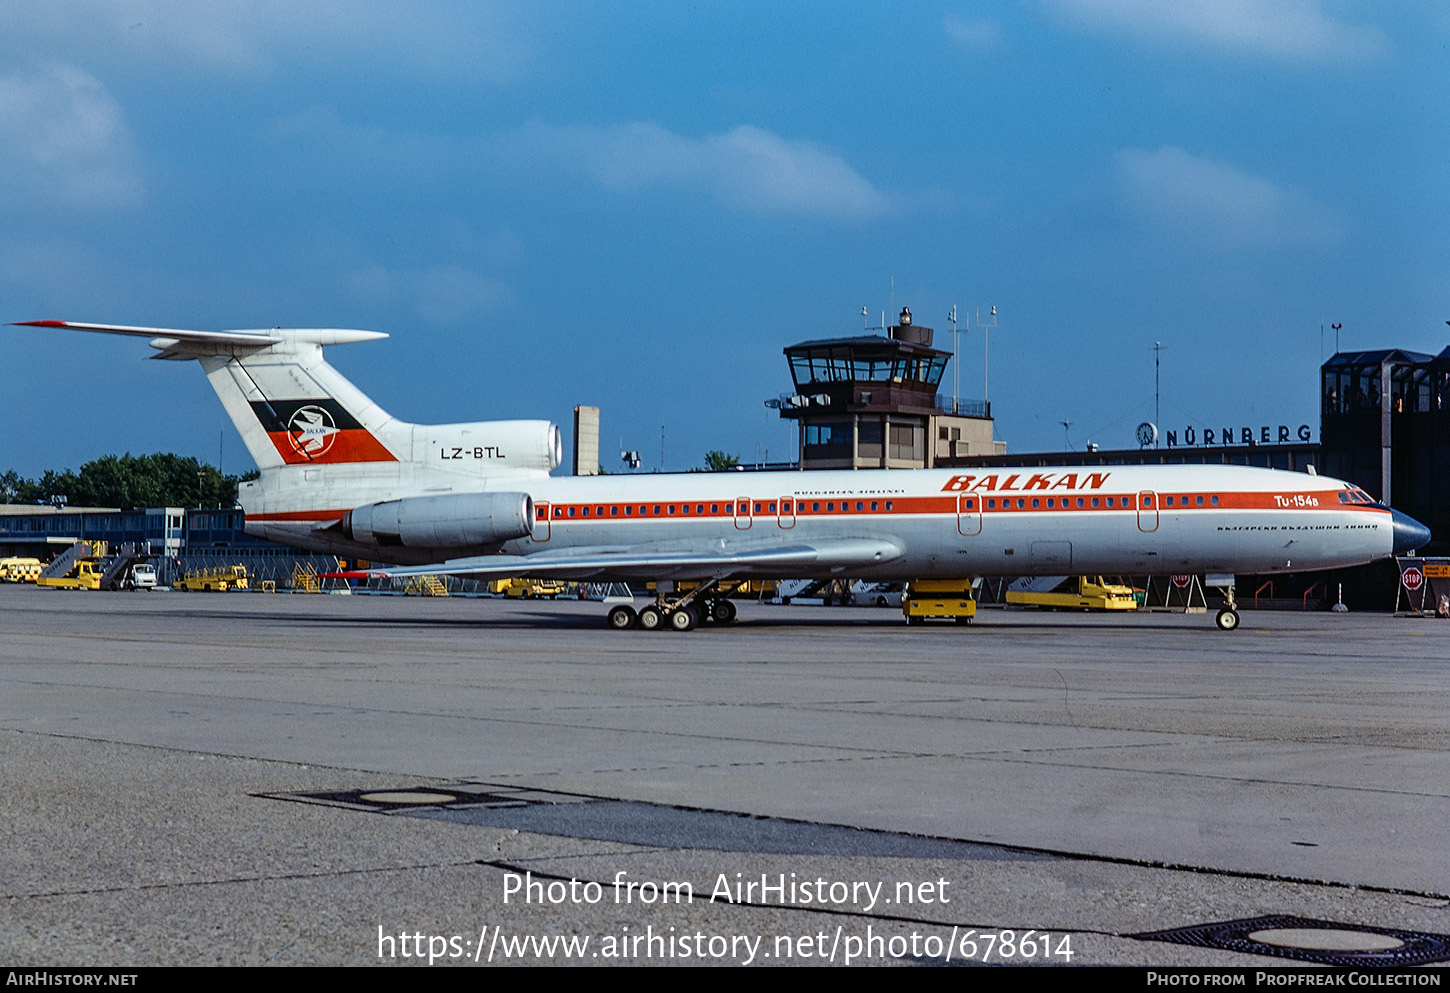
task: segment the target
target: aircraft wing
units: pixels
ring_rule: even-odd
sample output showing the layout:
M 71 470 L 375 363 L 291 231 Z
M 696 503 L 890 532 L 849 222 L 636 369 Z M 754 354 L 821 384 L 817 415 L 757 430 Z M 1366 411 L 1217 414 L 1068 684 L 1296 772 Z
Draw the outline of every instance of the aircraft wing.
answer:
M 902 554 L 902 549 L 891 540 L 865 539 L 826 539 L 804 543 L 744 548 L 686 549 L 653 551 L 635 546 L 570 548 L 557 553 L 547 551 L 526 555 L 492 555 L 457 559 L 433 565 L 374 569 L 333 574 L 348 578 L 448 575 L 479 578 L 555 578 L 581 581 L 733 578 L 745 576 L 819 575 L 892 561 Z

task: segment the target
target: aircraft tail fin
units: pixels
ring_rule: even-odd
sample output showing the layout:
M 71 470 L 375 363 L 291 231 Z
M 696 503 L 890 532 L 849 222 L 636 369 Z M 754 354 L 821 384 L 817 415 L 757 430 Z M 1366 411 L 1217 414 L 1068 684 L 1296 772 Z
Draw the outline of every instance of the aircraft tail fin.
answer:
M 412 455 L 412 426 L 391 417 L 324 360 L 322 346 L 375 340 L 387 337 L 386 333 L 351 329 L 286 329 L 203 331 L 35 320 L 19 324 L 146 337 L 158 352 L 153 359 L 198 360 L 260 469 L 291 465 L 409 461 Z

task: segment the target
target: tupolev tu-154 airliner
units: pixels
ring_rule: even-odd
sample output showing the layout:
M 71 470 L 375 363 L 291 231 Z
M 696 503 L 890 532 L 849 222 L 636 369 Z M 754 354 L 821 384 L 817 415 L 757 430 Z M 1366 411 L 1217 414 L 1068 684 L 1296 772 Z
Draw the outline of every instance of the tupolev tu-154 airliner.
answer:
M 158 359 L 198 360 L 261 471 L 238 489 L 247 533 L 294 547 L 398 564 L 356 575 L 444 574 L 477 577 L 546 577 L 585 581 L 656 581 L 662 591 L 685 579 L 702 583 L 685 596 L 664 592 L 640 611 L 618 603 L 608 613 L 610 627 L 691 630 L 704 616 L 728 622 L 735 614 L 720 585 L 750 578 L 850 578 L 886 580 L 1080 574 L 1278 573 L 1360 565 L 1419 547 L 1431 539 L 1428 528 L 1345 482 L 1309 473 L 1217 465 L 757 472 L 551 477 L 561 458 L 559 428 L 545 421 L 512 420 L 433 425 L 407 424 L 388 415 L 324 360 L 322 348 L 383 338 L 380 332 L 339 329 L 196 331 L 36 320 L 25 325 L 148 337 Z M 1231 586 L 1216 624 L 1229 631 L 1239 623 Z

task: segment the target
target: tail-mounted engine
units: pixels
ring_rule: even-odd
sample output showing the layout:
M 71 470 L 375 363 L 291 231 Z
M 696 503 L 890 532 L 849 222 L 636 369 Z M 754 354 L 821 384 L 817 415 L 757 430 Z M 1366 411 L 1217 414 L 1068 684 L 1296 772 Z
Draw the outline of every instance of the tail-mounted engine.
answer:
M 355 508 L 344 515 L 340 528 L 349 540 L 386 547 L 465 549 L 480 546 L 493 546 L 531 534 L 534 508 L 531 496 L 524 493 L 499 492 L 410 497 Z

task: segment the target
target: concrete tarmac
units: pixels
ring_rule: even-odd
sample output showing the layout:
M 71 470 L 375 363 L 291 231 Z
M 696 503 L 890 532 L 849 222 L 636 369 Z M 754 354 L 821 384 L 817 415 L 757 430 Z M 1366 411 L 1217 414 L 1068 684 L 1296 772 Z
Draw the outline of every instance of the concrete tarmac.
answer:
M 742 605 L 738 624 L 684 634 L 606 631 L 601 604 L 356 596 L 83 593 L 0 586 L 0 796 L 4 796 L 0 961 L 38 965 L 621 963 L 991 963 L 1276 966 L 1291 960 L 1134 935 L 1277 914 L 1366 928 L 1450 934 L 1450 718 L 1450 623 L 1367 614 L 1245 612 L 1241 630 L 1225 635 L 1204 615 L 1093 616 L 984 609 L 976 625 L 906 627 L 895 609 Z

